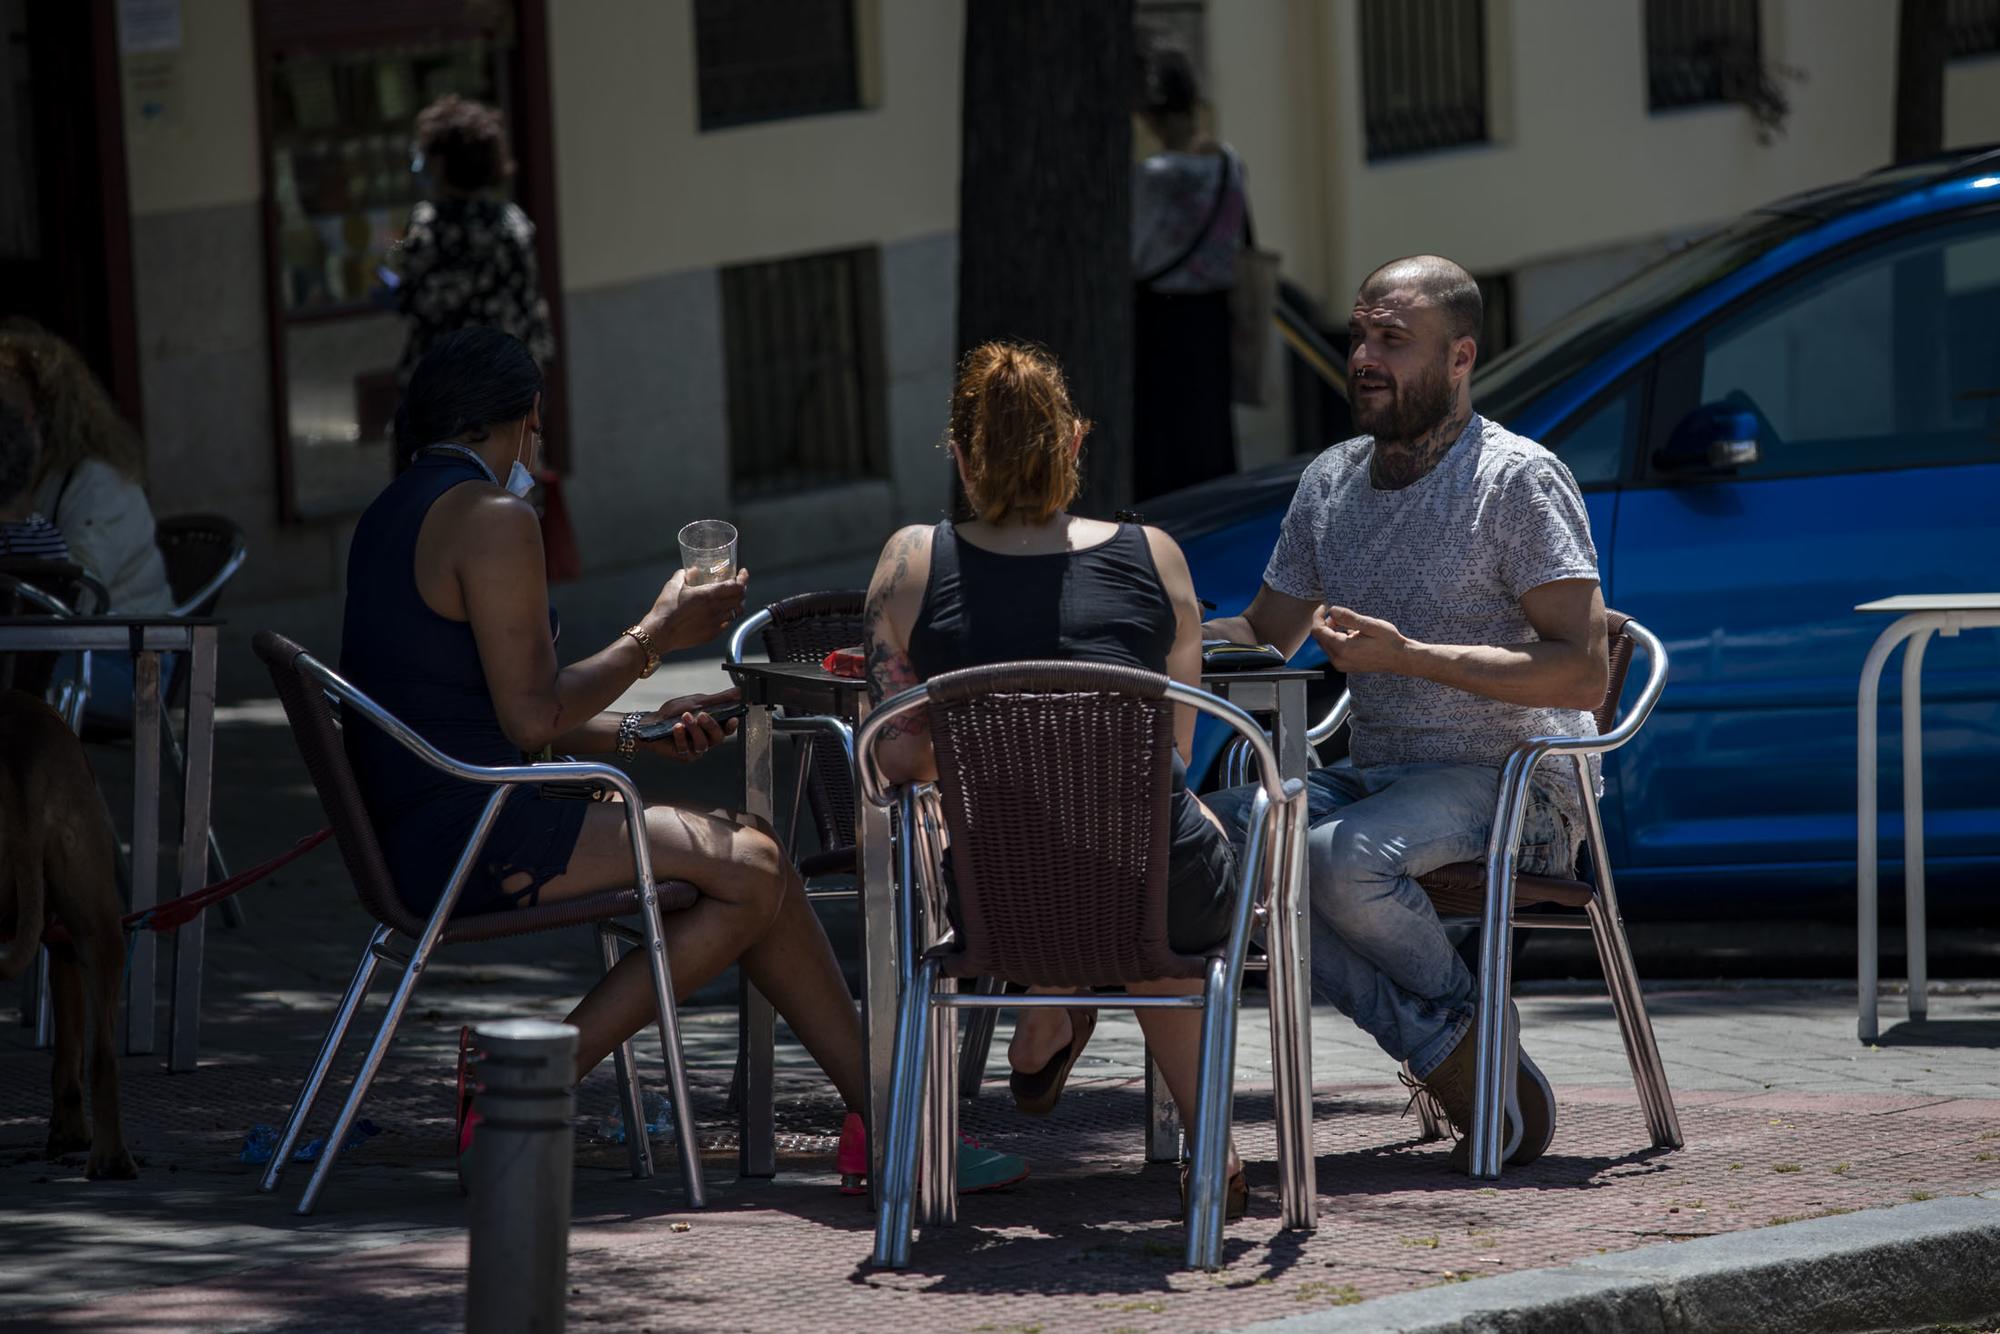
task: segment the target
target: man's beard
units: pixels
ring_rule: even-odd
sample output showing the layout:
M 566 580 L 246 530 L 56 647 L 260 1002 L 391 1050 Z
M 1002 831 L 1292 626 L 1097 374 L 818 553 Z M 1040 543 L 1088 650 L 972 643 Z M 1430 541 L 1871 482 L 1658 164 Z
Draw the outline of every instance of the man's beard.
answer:
M 1357 398 L 1352 414 L 1355 427 L 1379 441 L 1404 442 L 1414 441 L 1443 423 L 1450 415 L 1455 404 L 1445 363 L 1440 361 L 1437 365 L 1422 372 L 1406 383 L 1395 384 L 1386 402 L 1368 403 Z

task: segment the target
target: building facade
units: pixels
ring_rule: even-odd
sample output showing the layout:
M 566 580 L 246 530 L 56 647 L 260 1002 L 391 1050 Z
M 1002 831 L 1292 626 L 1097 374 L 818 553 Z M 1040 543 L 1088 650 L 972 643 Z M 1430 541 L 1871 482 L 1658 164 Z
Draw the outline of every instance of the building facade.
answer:
M 382 377 L 399 343 L 396 319 L 364 302 L 373 262 L 400 221 L 407 136 L 392 125 L 441 86 L 494 95 L 516 120 L 519 196 L 543 232 L 544 284 L 558 317 L 558 419 L 566 498 L 587 570 L 673 560 L 676 528 L 691 517 L 728 516 L 742 529 L 745 564 L 771 570 L 870 552 L 895 523 L 937 515 L 948 491 L 940 440 L 953 361 L 962 7 L 950 0 L 440 0 L 288 8 L 274 0 L 182 0 L 115 7 L 138 379 L 156 512 L 221 511 L 246 526 L 254 552 L 240 595 L 250 600 L 338 593 L 354 514 L 387 473 Z M 1745 0 L 1738 6 L 1645 0 L 1141 0 L 1141 16 L 1198 43 L 1214 125 L 1245 157 L 1260 242 L 1282 253 L 1287 277 L 1339 320 L 1356 281 L 1386 257 L 1438 250 L 1491 280 L 1506 336 L 1524 336 L 1666 247 L 1779 195 L 1853 175 L 1889 160 L 1897 14 L 1890 0 Z M 1964 28 L 1946 78 L 1946 142 L 2000 141 L 2000 58 L 1979 49 L 1990 4 L 1954 0 Z M 1249 466 L 1293 447 L 1284 407 L 1244 414 L 1240 453 Z M 299 27 L 310 10 L 352 30 Z
M 1285 273 L 1342 323 L 1355 286 L 1379 262 L 1408 253 L 1441 252 L 1479 276 L 1500 316 L 1495 343 L 1529 335 L 1678 243 L 1765 202 L 1877 168 L 1891 161 L 1898 5 L 1888 0 L 1210 0 L 1203 45 L 1215 127 L 1247 160 L 1260 241 L 1283 254 Z M 2000 6 L 1985 0 L 1951 0 L 1954 48 L 1944 81 L 1945 146 L 2000 143 Z M 1242 434 L 1246 464 L 1290 448 L 1281 424 L 1266 419 Z M 1789 105 L 1778 124 L 1760 123 L 1758 107 L 1768 91 Z M 1186 22 L 1187 5 L 1158 0 L 1166 30 Z

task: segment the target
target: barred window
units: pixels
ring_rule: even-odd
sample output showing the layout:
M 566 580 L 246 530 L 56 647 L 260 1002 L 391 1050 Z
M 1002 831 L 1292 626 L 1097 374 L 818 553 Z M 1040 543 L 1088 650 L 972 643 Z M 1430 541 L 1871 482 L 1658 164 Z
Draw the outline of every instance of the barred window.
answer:
M 1359 15 L 1364 83 L 1364 111 L 1367 157 L 1372 160 L 1485 141 L 1488 137 L 1484 0 L 1363 0 Z
M 721 278 L 733 497 L 740 500 L 795 492 L 888 475 L 879 251 L 873 247 L 726 267 Z
M 1959 59 L 2000 54 L 2000 0 L 1947 0 L 1946 12 L 1947 48 L 1948 59 Z
M 1758 0 L 1646 0 L 1649 109 L 1655 111 L 1708 104 L 1746 101 L 1757 84 L 1761 65 Z
M 694 0 L 700 129 L 709 130 L 772 120 L 858 109 L 861 103 L 856 43 L 855 0 Z

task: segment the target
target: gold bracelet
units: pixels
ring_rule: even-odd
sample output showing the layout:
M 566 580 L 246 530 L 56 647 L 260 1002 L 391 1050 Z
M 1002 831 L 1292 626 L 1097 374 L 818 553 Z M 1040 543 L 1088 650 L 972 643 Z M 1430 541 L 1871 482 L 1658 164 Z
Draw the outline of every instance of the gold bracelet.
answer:
M 660 655 L 652 638 L 640 625 L 636 624 L 622 631 L 623 636 L 630 637 L 640 648 L 645 657 L 645 666 L 639 674 L 639 679 L 647 679 L 654 673 L 660 662 Z

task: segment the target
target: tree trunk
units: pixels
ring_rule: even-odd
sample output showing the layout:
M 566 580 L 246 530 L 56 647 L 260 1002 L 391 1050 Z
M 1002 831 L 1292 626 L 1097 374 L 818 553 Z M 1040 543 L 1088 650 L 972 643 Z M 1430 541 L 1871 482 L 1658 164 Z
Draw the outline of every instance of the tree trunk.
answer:
M 1943 110 L 1946 45 L 1945 0 L 1900 0 L 1894 131 L 1894 162 L 1901 163 L 1936 155 L 1944 148 Z
M 957 332 L 960 353 L 996 337 L 1040 343 L 1060 359 L 1078 411 L 1095 424 L 1084 449 L 1081 512 L 1105 517 L 1129 499 L 1131 466 L 1130 112 L 1135 61 L 1132 0 L 967 0 L 963 88 Z

